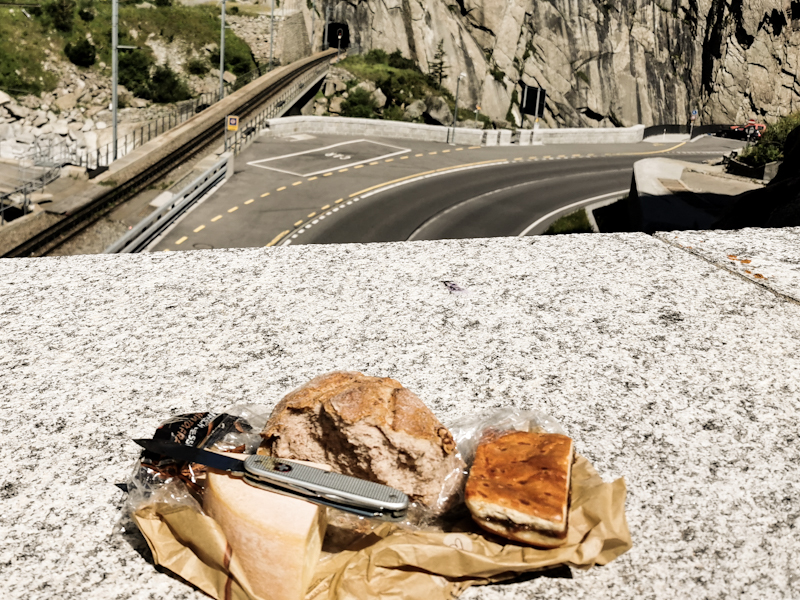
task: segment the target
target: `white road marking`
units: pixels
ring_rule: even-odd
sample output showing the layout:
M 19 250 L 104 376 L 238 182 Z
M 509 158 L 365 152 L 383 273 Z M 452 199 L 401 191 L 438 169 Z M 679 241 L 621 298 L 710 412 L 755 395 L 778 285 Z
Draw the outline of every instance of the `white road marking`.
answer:
M 626 189 L 609 193 L 575 202 L 550 212 L 527 227 L 517 236 L 520 237 L 524 236 L 538 225 L 556 215 L 572 208 L 582 205 L 590 204 L 597 201 L 609 198 L 615 195 L 622 195 L 630 190 Z

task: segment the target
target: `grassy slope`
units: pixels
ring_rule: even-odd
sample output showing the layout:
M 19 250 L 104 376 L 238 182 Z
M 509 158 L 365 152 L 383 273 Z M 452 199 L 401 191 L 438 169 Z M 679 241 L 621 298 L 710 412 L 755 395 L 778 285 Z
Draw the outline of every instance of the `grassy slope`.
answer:
M 48 47 L 60 58 L 67 60 L 63 50 L 68 42 L 76 43 L 90 33 L 97 48 L 97 62 L 111 63 L 111 3 L 106 2 L 95 4 L 96 17 L 87 23 L 75 16 L 72 33 L 60 32 L 51 27 L 46 17 L 35 17 L 29 21 L 17 8 L 12 15 L 6 7 L 0 7 L 0 89 L 15 93 L 37 93 L 52 90 L 57 82 L 55 74 L 43 72 L 41 64 L 45 59 L 44 48 Z M 180 38 L 196 50 L 209 43 L 219 43 L 219 8 L 211 6 L 177 6 L 140 9 L 131 4 L 121 4 L 119 12 L 119 40 L 121 45 L 142 45 L 151 33 L 167 42 Z M 236 58 L 249 64 L 249 69 L 255 69 L 249 47 L 231 31 L 226 31 L 226 62 Z M 138 39 L 134 39 L 129 33 L 134 28 L 138 33 Z

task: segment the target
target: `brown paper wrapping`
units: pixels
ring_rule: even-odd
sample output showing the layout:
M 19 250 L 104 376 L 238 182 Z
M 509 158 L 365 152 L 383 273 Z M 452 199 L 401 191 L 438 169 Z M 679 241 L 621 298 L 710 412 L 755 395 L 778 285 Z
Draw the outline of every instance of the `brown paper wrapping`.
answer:
M 528 572 L 541 570 L 565 564 L 579 568 L 606 564 L 630 549 L 632 544 L 625 516 L 626 487 L 623 478 L 605 484 L 585 457 L 577 456 L 572 473 L 568 535 L 566 544 L 558 549 L 544 550 L 516 544 L 484 532 L 469 519 L 459 522 L 452 531 L 444 532 L 400 530 L 390 526 L 380 527 L 347 550 L 322 556 L 305 600 L 365 600 L 371 598 L 450 600 L 470 586 L 498 582 Z M 135 511 L 134 519 L 150 546 L 155 561 L 218 600 L 250 600 L 262 598 L 242 576 L 236 558 L 232 558 L 224 535 L 214 520 L 190 507 L 153 504 Z

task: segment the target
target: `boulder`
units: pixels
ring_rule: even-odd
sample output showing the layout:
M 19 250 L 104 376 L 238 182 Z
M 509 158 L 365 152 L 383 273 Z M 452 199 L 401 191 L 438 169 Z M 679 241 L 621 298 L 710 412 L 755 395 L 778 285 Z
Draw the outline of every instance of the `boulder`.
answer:
M 341 97 L 335 97 L 331 99 L 329 109 L 328 109 L 331 114 L 341 114 L 342 110 L 342 106 L 345 101 L 345 99 Z
M 5 107 L 12 115 L 18 118 L 23 119 L 27 117 L 31 113 L 30 109 L 24 107 L 19 105 L 12 101 L 6 104 Z
M 82 128 L 81 129 L 82 132 L 86 132 L 90 131 L 94 129 L 94 123 L 91 119 L 87 119 L 83 124 Z
M 385 105 L 387 100 L 386 96 L 379 87 L 376 90 L 372 92 L 371 96 L 375 103 L 377 108 L 383 108 Z
M 403 120 L 406 121 L 415 121 L 422 117 L 426 109 L 426 104 L 421 100 L 415 100 L 406 108 L 404 113 Z
M 11 102 L 12 99 L 9 95 L 2 91 L 0 91 L 0 106 L 4 105 Z
M 132 103 L 133 108 L 146 108 L 150 103 L 148 100 L 140 98 L 135 98 Z
M 448 105 L 443 97 L 439 96 L 429 96 L 425 101 L 425 109 L 424 116 L 426 116 L 428 120 L 441 125 L 451 125 L 453 117 Z
M 376 90 L 376 86 L 374 82 L 370 81 L 363 81 L 356 85 L 354 89 L 362 89 L 366 91 L 371 93 Z
M 323 116 L 327 110 L 327 106 L 325 104 L 321 104 L 317 103 L 319 104 L 315 104 L 314 111 L 313 115 L 318 116 Z
M 68 128 L 71 131 L 78 131 L 82 130 L 83 124 L 84 123 L 79 121 L 75 121 L 71 123 L 69 123 Z
M 225 71 L 223 75 L 223 80 L 227 83 L 232 84 L 236 82 L 237 78 L 237 76 L 232 73 L 228 71 Z
M 69 93 L 59 97 L 55 101 L 55 106 L 59 108 L 62 111 L 69 111 L 75 108 L 77 104 L 78 100 L 78 95 L 75 93 Z
M 69 131 L 68 123 L 66 119 L 58 119 L 53 127 L 53 131 L 58 135 L 63 136 L 68 135 Z
M 52 124 L 48 122 L 41 127 L 40 130 L 42 134 L 48 134 L 53 133 L 54 128 Z
M 325 82 L 323 93 L 325 97 L 329 98 L 335 94 L 336 88 L 335 83 L 330 80 Z
M 98 138 L 97 133 L 93 131 L 89 131 L 84 133 L 84 142 L 87 148 L 91 151 L 97 150 L 97 146 Z
M 45 124 L 49 122 L 47 115 L 44 111 L 37 111 L 36 115 L 31 124 L 35 127 L 40 127 Z
M 346 84 L 343 80 L 339 78 L 334 78 L 333 81 L 335 87 L 335 91 L 338 92 L 342 92 L 346 90 L 347 88 Z

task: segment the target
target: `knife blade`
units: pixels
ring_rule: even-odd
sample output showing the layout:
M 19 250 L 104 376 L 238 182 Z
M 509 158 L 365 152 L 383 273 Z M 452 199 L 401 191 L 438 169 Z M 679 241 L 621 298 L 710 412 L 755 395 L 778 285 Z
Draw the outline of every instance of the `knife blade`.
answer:
M 182 461 L 198 463 L 242 477 L 250 485 L 364 516 L 388 520 L 399 520 L 405 517 L 409 501 L 404 493 L 391 487 L 357 478 L 327 471 L 294 461 L 259 455 L 249 455 L 245 460 L 164 440 L 136 439 L 135 442 L 150 452 L 168 456 Z

